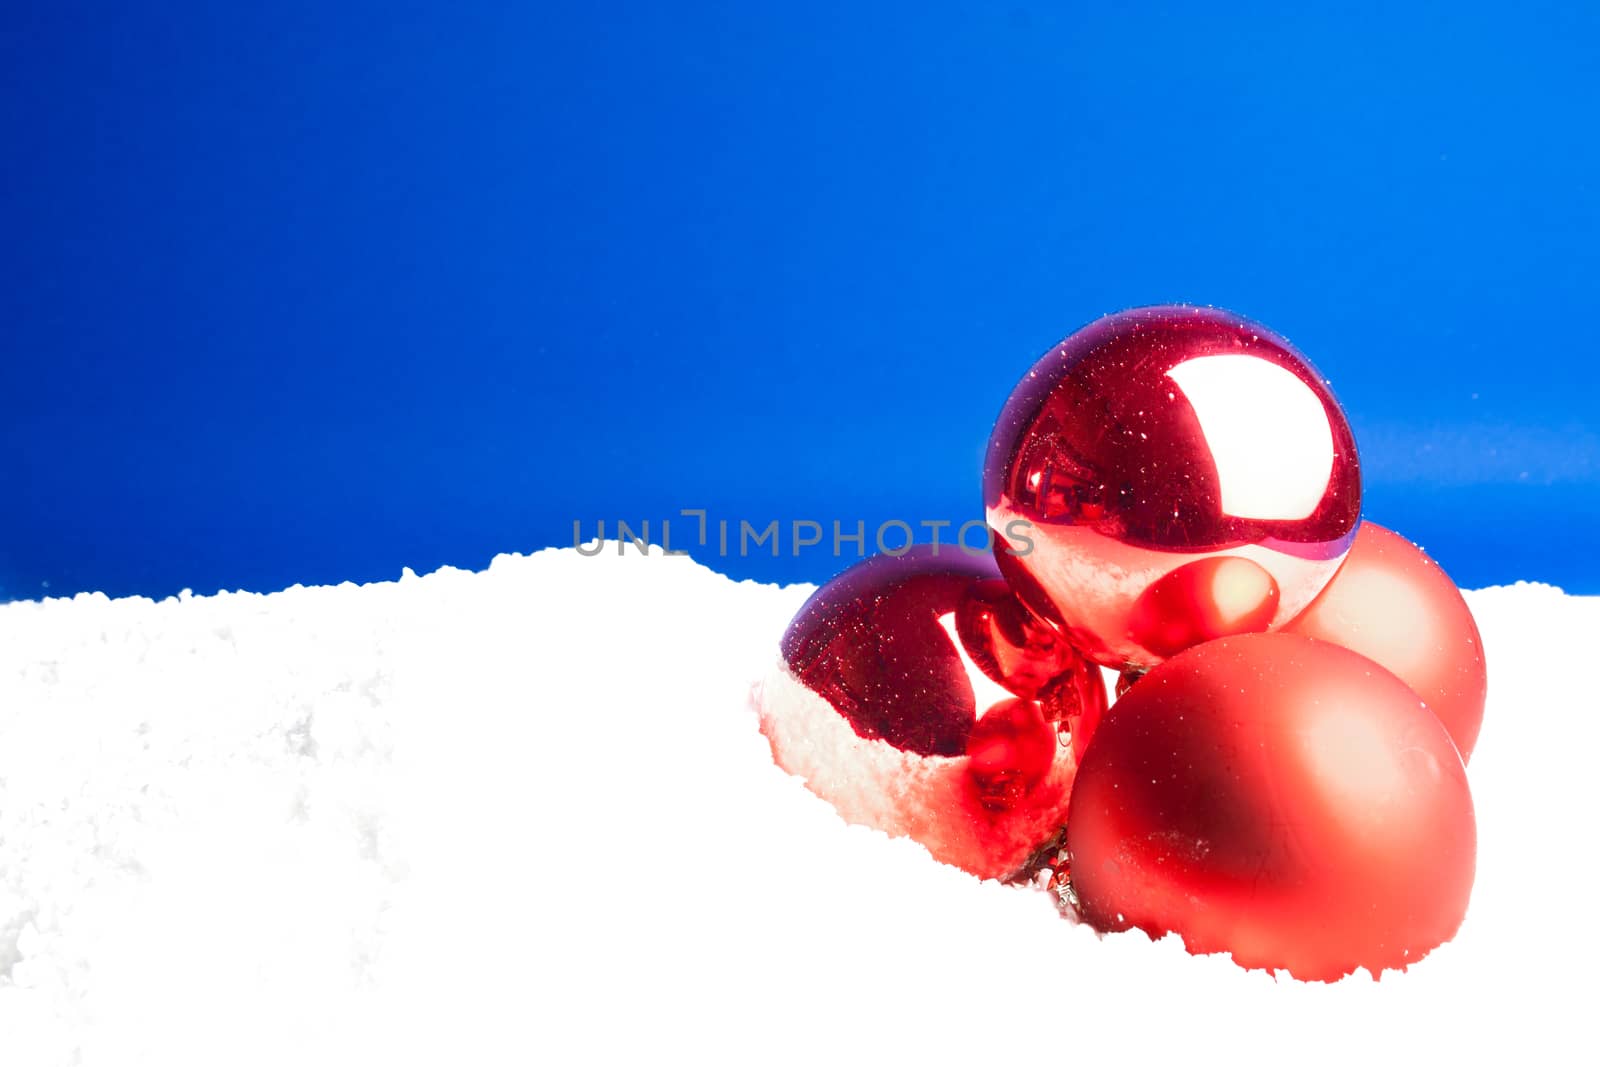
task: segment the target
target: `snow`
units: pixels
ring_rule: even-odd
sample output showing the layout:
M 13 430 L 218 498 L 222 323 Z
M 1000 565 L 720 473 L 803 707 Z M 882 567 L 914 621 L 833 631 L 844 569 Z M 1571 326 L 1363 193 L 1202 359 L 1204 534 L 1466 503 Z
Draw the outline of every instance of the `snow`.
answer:
M 387 583 L 146 601 L 89 595 L 0 606 L 0 1057 L 9 1064 L 652 1062 L 947 1062 L 1183 1059 L 1187 1062 L 1567 1059 L 1588 1037 L 1596 955 L 1593 769 L 1600 698 L 1586 671 L 1600 630 L 1600 601 L 1529 583 L 1468 593 L 1489 653 L 1491 688 L 1486 724 L 1470 769 L 1481 832 L 1477 887 L 1461 934 L 1408 972 L 1321 985 L 1276 978 L 1133 933 L 1103 937 L 1060 918 L 1045 893 L 976 880 L 906 841 L 850 825 L 774 764 L 746 697 L 809 588 L 735 583 L 686 559 L 552 551 Z
M 804 779 L 815 794 L 827 800 L 844 820 L 919 841 L 933 858 L 981 876 L 1003 878 L 1017 873 L 1064 822 L 1076 765 L 1069 746 L 1058 744 L 1050 771 L 1027 793 L 1027 803 L 983 817 L 950 818 L 949 812 L 968 812 L 969 756 L 924 756 L 905 752 L 883 741 L 865 739 L 821 696 L 812 690 L 777 660 L 750 695 L 763 733 L 771 742 L 773 759 L 787 771 Z M 989 680 L 973 662 L 966 660 L 967 678 Z M 1001 701 L 1012 696 L 996 683 L 988 682 Z

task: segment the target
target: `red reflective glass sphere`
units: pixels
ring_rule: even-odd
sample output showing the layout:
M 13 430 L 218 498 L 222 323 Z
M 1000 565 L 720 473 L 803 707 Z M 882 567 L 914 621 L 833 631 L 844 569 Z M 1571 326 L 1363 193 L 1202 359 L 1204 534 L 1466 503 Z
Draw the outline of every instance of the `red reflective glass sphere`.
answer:
M 1323 379 L 1286 341 L 1257 324 L 1224 311 L 1183 305 L 1129 310 L 1094 322 L 1046 353 L 1011 394 L 991 435 L 984 473 L 984 504 L 1005 579 L 1032 611 L 1059 627 L 1086 654 L 1106 667 L 1149 666 L 1199 640 L 1281 626 L 1305 608 L 1333 575 L 1356 533 L 1360 503 L 1359 467 L 1351 429 Z M 1174 573 L 1217 557 L 1245 560 L 1251 567 L 1210 565 Z
M 1322 593 L 1283 629 L 1347 647 L 1379 663 L 1409 685 L 1443 723 L 1466 761 L 1471 756 L 1481 728 L 1487 693 L 1487 675 L 1481 637 L 1472 615 L 1457 586 L 1435 562 L 1406 538 L 1372 522 L 1363 522 L 1346 561 Z
M 780 642 L 780 662 L 755 693 L 756 708 L 776 762 L 837 808 L 846 819 L 920 841 L 936 858 L 988 878 L 1014 874 L 1063 823 L 1077 759 L 1060 730 L 1107 703 L 1101 673 L 1012 600 L 990 555 L 972 556 L 957 548 L 920 546 L 901 556 L 877 556 L 857 565 L 818 590 L 798 613 Z M 1034 632 L 1043 642 L 1037 649 L 1028 644 Z
M 1045 780 L 1056 757 L 1058 740 L 1056 728 L 1045 719 L 1038 702 L 1013 698 L 992 706 L 975 723 L 968 740 L 969 778 L 980 803 L 989 810 L 1008 810 L 1015 807 Z
M 1101 676 L 1061 634 L 1028 611 L 999 577 L 970 585 L 963 596 L 956 615 L 957 635 L 974 663 L 990 678 L 1021 698 L 1039 701 L 1046 720 L 1070 731 L 1075 751 L 1081 755 L 1082 746 L 1107 704 L 1106 687 Z
M 962 658 L 963 645 L 950 633 L 964 598 L 973 585 L 999 577 L 988 560 L 947 547 L 936 556 L 927 548 L 917 548 L 902 556 L 878 555 L 852 567 L 821 588 L 806 602 L 781 639 L 781 654 L 796 677 L 833 706 L 862 737 L 880 739 L 901 750 L 921 755 L 962 756 L 978 710 L 973 684 Z
M 1333 980 L 1358 968 L 1403 968 L 1454 935 L 1465 914 L 1475 871 L 1476 824 L 1464 767 L 1443 726 L 1402 681 L 1366 658 L 1333 644 L 1284 633 L 1230 636 L 1182 652 L 1139 679 L 1105 716 L 1079 768 L 1067 830 L 1072 882 L 1084 917 L 1100 930 L 1142 929 L 1153 936 L 1176 931 L 1194 954 L 1228 951 L 1241 966 L 1287 970 L 1300 979 Z

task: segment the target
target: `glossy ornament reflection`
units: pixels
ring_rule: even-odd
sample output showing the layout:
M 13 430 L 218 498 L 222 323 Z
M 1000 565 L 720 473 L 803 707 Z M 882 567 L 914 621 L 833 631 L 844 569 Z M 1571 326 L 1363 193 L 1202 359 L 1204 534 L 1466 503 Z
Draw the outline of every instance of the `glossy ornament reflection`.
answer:
M 1044 782 L 1056 757 L 1058 738 L 1054 726 L 1045 719 L 1038 702 L 1016 698 L 992 706 L 974 725 L 968 741 L 969 779 L 981 805 L 990 810 L 1005 811 L 1016 807 Z
M 1180 306 L 1139 308 L 1101 319 L 1068 338 L 1037 363 L 1008 399 L 990 440 L 984 475 L 985 507 L 1004 577 L 1031 610 L 1059 627 L 1079 649 L 1106 667 L 1150 666 L 1200 640 L 1281 626 L 1305 608 L 1333 575 L 1353 539 L 1361 506 L 1359 468 L 1351 430 L 1326 384 L 1287 342 L 1257 324 L 1221 310 Z M 1212 559 L 1238 559 L 1254 567 L 1203 563 Z
M 1211 556 L 1179 566 L 1150 585 L 1133 605 L 1129 621 L 1129 635 L 1141 646 L 1164 658 L 1194 645 L 1228 635 L 1267 631 L 1280 602 L 1279 588 L 1269 572 L 1250 559 L 1238 556 Z
M 963 663 L 961 644 L 952 638 L 941 620 L 953 620 L 969 588 L 998 576 L 986 560 L 948 549 L 936 557 L 928 549 L 916 549 L 903 556 L 877 555 L 847 570 L 809 598 L 783 636 L 779 649 L 795 677 L 831 704 L 863 738 L 882 740 L 896 748 L 921 755 L 962 756 L 977 712 L 974 682 Z
M 1106 708 L 1106 688 L 1097 670 L 1055 629 L 1032 614 L 999 577 L 969 585 L 956 612 L 957 636 L 974 663 L 990 678 L 1018 697 L 1039 701 L 1046 720 L 1071 732 L 1075 748 L 1081 755 L 1080 736 L 1084 738 Z
M 1065 727 L 1107 703 L 1100 673 L 1012 600 L 991 558 L 921 545 L 902 556 L 877 556 L 857 565 L 818 590 L 803 606 L 780 641 L 780 662 L 753 696 L 776 762 L 829 802 L 848 820 L 916 839 L 937 858 L 987 878 L 1012 875 L 1063 822 L 1076 761 Z
M 1192 953 L 1230 952 L 1241 966 L 1287 970 L 1301 979 L 1333 980 L 1358 968 L 1404 968 L 1454 935 L 1465 913 L 1475 871 L 1476 823 L 1464 767 L 1445 729 L 1401 680 L 1353 651 L 1295 635 L 1276 633 L 1228 637 L 1192 648 L 1156 667 L 1119 699 L 1100 727 L 1079 768 L 1067 832 L 1072 881 L 1083 917 L 1100 930 L 1142 929 L 1153 937 L 1176 931 Z

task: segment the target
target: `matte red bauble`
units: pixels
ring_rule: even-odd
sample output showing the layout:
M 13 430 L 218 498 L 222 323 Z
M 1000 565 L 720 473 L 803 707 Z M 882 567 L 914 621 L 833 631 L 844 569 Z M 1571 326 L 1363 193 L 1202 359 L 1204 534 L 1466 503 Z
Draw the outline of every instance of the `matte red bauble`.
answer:
M 1143 929 L 1153 937 L 1176 931 L 1192 953 L 1229 952 L 1243 966 L 1286 970 L 1301 979 L 1333 980 L 1363 966 L 1374 972 L 1406 966 L 1454 935 L 1466 911 L 1475 868 L 1475 820 L 1464 767 L 1445 729 L 1403 682 L 1366 658 L 1338 646 L 1291 634 L 1233 635 L 1171 657 L 1137 682 L 1107 713 L 1079 769 L 1067 831 L 1072 881 L 1084 919 L 1102 930 Z
M 776 762 L 833 805 L 846 819 L 920 841 L 936 858 L 989 878 L 1014 874 L 1063 821 L 1076 760 L 1061 730 L 1103 710 L 1107 699 L 1101 675 L 1048 627 L 1032 620 L 1006 589 L 991 558 L 921 545 L 903 556 L 875 556 L 838 576 L 808 599 L 781 640 L 781 661 L 755 693 L 756 706 Z
M 990 439 L 984 479 L 985 507 L 1000 564 L 1011 587 L 1035 613 L 1056 625 L 1087 655 L 1108 667 L 1151 666 L 1184 647 L 1228 634 L 1278 628 L 1303 610 L 1332 577 L 1355 535 L 1360 505 L 1359 467 L 1351 431 L 1327 384 L 1290 344 L 1261 326 L 1225 311 L 1184 306 L 1139 308 L 1102 319 L 1077 332 L 1044 356 L 1010 395 Z
M 1440 719 L 1465 760 L 1470 758 L 1481 728 L 1487 690 L 1486 665 L 1478 628 L 1457 586 L 1433 560 L 1404 537 L 1372 522 L 1363 522 L 1346 561 L 1324 591 L 1284 630 L 1336 643 L 1373 659 L 1405 681 Z

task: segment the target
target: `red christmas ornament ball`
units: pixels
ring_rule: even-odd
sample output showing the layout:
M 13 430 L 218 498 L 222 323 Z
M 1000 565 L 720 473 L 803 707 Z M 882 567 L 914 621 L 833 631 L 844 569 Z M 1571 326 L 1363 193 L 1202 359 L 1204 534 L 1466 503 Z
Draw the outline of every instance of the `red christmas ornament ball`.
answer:
M 1149 667 L 1191 643 L 1281 626 L 1304 609 L 1334 574 L 1356 532 L 1360 503 L 1359 465 L 1351 431 L 1327 384 L 1293 347 L 1264 327 L 1222 310 L 1181 305 L 1133 309 L 1098 320 L 1069 337 L 1035 364 L 1007 401 L 989 442 L 984 478 L 985 514 L 996 535 L 996 555 L 1009 584 L 1034 613 L 1058 626 L 1087 656 L 1108 667 Z
M 1067 834 L 1072 880 L 1084 919 L 1102 930 L 1142 929 L 1153 936 L 1176 931 L 1192 953 L 1229 952 L 1242 966 L 1285 970 L 1301 979 L 1332 980 L 1358 969 L 1403 968 L 1454 935 L 1466 911 L 1475 867 L 1476 826 L 1464 768 L 1448 733 L 1403 682 L 1370 660 L 1340 646 L 1277 632 L 1226 637 L 1182 652 L 1145 675 L 1109 710 L 1084 758 L 1076 780 Z
M 990 556 L 971 556 L 956 548 L 919 546 L 902 555 L 873 556 L 822 587 L 803 606 L 780 641 L 780 661 L 754 694 L 760 723 L 778 765 L 798 776 L 848 820 L 920 841 L 933 856 L 985 878 L 1015 874 L 1063 822 L 1077 759 L 1059 728 L 1103 709 L 1107 700 L 1100 674 L 1048 627 L 1039 626 L 1009 595 Z
M 1471 613 L 1457 586 L 1432 559 L 1406 538 L 1372 522 L 1363 522 L 1349 554 L 1334 578 L 1306 610 L 1287 625 L 1284 631 L 1333 642 L 1375 660 L 1407 683 L 1442 722 L 1465 760 L 1470 758 L 1480 732 L 1487 693 L 1487 672 L 1481 637 Z

